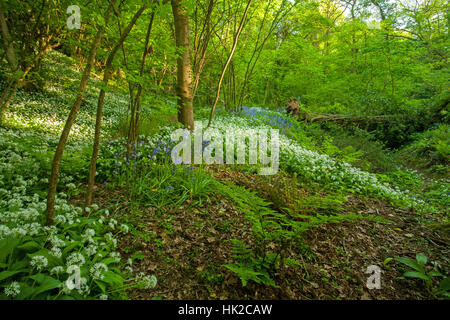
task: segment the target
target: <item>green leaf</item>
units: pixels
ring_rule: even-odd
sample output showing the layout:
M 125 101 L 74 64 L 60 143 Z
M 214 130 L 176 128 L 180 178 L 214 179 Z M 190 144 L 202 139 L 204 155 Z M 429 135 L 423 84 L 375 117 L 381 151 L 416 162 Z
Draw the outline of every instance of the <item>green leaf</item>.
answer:
M 64 256 L 72 251 L 74 251 L 72 250 L 78 246 L 81 246 L 82 245 L 81 242 L 77 241 L 76 241 L 74 242 L 73 242 L 66 246 L 62 252 L 63 257 Z
M 420 272 L 410 271 L 411 272 L 406 272 L 402 275 L 405 277 L 413 278 L 417 278 L 423 280 L 427 282 L 431 282 L 431 278 L 426 275 L 425 274 Z
M 261 279 L 259 277 L 264 275 L 262 273 L 254 271 L 249 268 L 238 266 L 232 264 L 228 264 L 223 266 L 227 268 L 238 275 L 241 280 L 242 284 L 244 287 L 246 286 L 248 281 L 251 280 L 257 283 L 261 283 Z
M 427 257 L 425 255 L 421 254 L 417 254 L 416 257 L 417 262 L 421 265 L 423 266 L 424 265 L 427 263 Z
M 106 292 L 106 286 L 102 281 L 98 280 L 94 280 L 94 281 L 98 286 L 101 290 L 103 294 L 104 293 Z
M 111 257 L 104 259 L 100 262 L 106 265 L 108 265 L 112 263 L 115 263 L 116 261 L 116 259 Z
M 49 255 L 49 250 L 45 249 L 42 249 L 38 251 L 31 254 L 27 254 L 27 255 L 30 259 L 34 257 L 35 256 L 43 256 L 48 259 L 48 264 L 46 268 L 46 269 L 50 269 L 53 267 L 63 264 L 61 258 L 58 258 L 50 254 Z
M 385 266 L 391 261 L 394 259 L 390 257 L 389 257 L 385 259 L 383 263 Z
M 26 270 L 19 270 L 11 271 L 7 270 L 7 271 L 0 272 L 0 281 L 4 280 L 13 276 L 19 273 L 23 272 L 27 272 L 28 270 L 24 269 Z
M 397 257 L 393 259 L 397 260 L 396 261 L 404 264 L 412 268 L 421 273 L 425 274 L 425 271 L 422 265 L 419 264 L 415 261 L 409 258 L 403 257 Z
M 39 275 L 30 276 L 30 278 L 36 281 L 39 285 L 33 293 L 33 294 L 32 298 L 36 297 L 38 294 L 55 289 L 59 287 L 61 283 L 60 281 L 52 277 L 45 275 L 41 274 L 37 274 Z
M 20 242 L 22 240 L 15 238 L 7 237 L 1 240 L 0 241 L 0 263 L 6 263 L 7 261 L 8 256 L 10 255 Z
M 37 242 L 33 241 L 29 241 L 25 243 L 17 247 L 17 248 L 26 252 L 31 252 L 40 250 L 42 247 Z
M 30 299 L 30 298 L 35 291 L 35 289 L 24 283 L 19 283 L 21 288 L 20 291 L 19 295 L 14 299 L 19 300 L 23 300 Z
M 13 271 L 24 269 L 27 269 L 27 271 L 29 267 L 29 263 L 28 259 L 24 259 L 16 261 L 13 263 L 11 265 L 8 269 L 8 270 Z
M 103 277 L 102 281 L 114 287 L 117 286 L 122 286 L 123 284 L 123 278 L 119 275 L 113 272 L 109 271 L 108 271 L 104 273 L 104 279 Z
M 450 289 L 450 277 L 447 277 L 440 282 L 440 287 L 442 290 L 449 291 Z
M 429 272 L 428 275 L 430 277 L 443 277 L 443 274 L 437 271 L 433 270 Z

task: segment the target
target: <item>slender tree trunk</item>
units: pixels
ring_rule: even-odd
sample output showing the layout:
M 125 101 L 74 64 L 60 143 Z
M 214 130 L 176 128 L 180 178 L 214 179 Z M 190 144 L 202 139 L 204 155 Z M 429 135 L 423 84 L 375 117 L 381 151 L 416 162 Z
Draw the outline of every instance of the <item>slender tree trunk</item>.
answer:
M 130 100 L 130 102 L 127 109 L 126 118 L 126 123 L 128 123 L 128 114 L 130 111 L 132 107 L 134 102 L 133 103 L 134 96 L 133 85 L 131 81 L 128 81 L 128 85 Z M 122 43 L 122 51 L 125 67 L 129 72 L 129 67 L 127 55 L 126 50 L 124 43 Z M 118 18 L 118 25 L 120 36 L 122 33 L 122 29 L 119 15 Z M 129 155 L 129 151 L 128 149 L 128 153 Z
M 16 54 L 14 48 L 9 30 L 3 10 L 1 3 L 0 4 L 0 24 L 1 34 L 5 51 L 6 58 L 10 66 L 11 76 L 7 86 L 2 93 L 0 100 L 0 124 L 1 126 L 4 111 L 17 90 L 18 85 L 18 81 L 14 77 L 14 73 L 18 68 L 18 62 Z
M 99 96 L 97 109 L 95 131 L 93 148 L 88 179 L 88 187 L 85 202 L 85 206 L 89 206 L 92 202 L 93 186 L 94 186 L 96 169 L 99 147 L 101 131 L 102 115 L 104 99 L 106 94 L 105 90 L 112 75 L 112 63 L 116 54 L 126 38 L 129 34 L 135 24 L 147 7 L 145 4 L 134 16 L 132 20 L 127 27 L 116 44 L 111 51 L 107 59 L 104 72 L 103 81 L 104 85 L 100 92 Z
M 0 4 L 0 23 L 1 33 L 3 41 L 3 43 L 5 47 L 6 56 L 7 60 L 10 65 L 10 68 L 12 72 L 16 71 L 18 68 L 18 61 L 14 48 L 11 37 L 3 10 L 1 3 Z
M 194 67 L 193 65 L 194 73 L 194 80 L 192 92 L 193 98 L 195 98 L 198 88 L 201 76 L 206 59 L 206 55 L 213 28 L 216 26 L 211 26 L 211 18 L 215 2 L 215 0 L 209 0 L 207 12 L 201 33 L 200 34 L 199 39 L 203 39 L 202 41 L 198 40 L 197 47 L 194 42 L 194 48 L 195 52 L 194 57 Z
M 176 44 L 178 50 L 181 51 L 177 60 L 177 85 L 176 89 L 178 100 L 178 121 L 187 126 L 190 130 L 194 130 L 193 100 L 192 93 L 192 75 L 190 53 L 190 44 L 189 21 L 186 8 L 182 5 L 180 0 L 171 0 L 174 19 Z
M 139 131 L 140 112 L 141 108 L 141 102 L 142 92 L 143 88 L 142 83 L 138 83 L 137 93 L 134 100 L 135 106 L 134 111 L 135 109 L 135 120 L 133 124 L 130 123 L 130 125 L 133 125 L 132 136 L 129 137 L 129 144 L 132 140 L 134 143 L 135 149 L 137 148 Z M 148 27 L 145 41 L 144 50 L 141 62 L 140 72 L 139 74 L 141 78 L 144 74 L 146 59 L 150 51 L 149 48 L 149 42 L 153 25 L 154 19 L 154 13 L 153 13 Z
M 274 31 L 281 20 L 295 7 L 297 3 L 292 3 L 287 9 L 283 11 L 284 6 L 289 4 L 291 2 L 288 0 L 284 0 L 280 5 L 279 10 L 275 14 L 268 31 L 265 37 L 263 37 L 260 44 L 260 39 L 262 35 L 262 31 L 265 23 L 266 18 L 269 13 L 269 6 L 265 11 L 258 35 L 252 55 L 247 65 L 246 71 L 244 76 L 244 80 L 240 92 L 238 103 L 239 106 L 242 106 L 244 99 L 246 95 L 246 89 L 249 82 L 253 74 L 255 66 L 256 66 L 266 42 Z
M 105 28 L 101 25 L 98 30 L 92 44 L 88 59 L 80 84 L 77 97 L 67 119 L 63 130 L 61 134 L 59 142 L 55 152 L 54 158 L 52 164 L 52 168 L 47 199 L 46 218 L 47 225 L 53 225 L 55 200 L 60 166 L 64 150 L 70 131 L 81 105 L 82 100 L 86 89 L 87 84 L 95 58 L 97 52 L 100 45 L 101 39 Z M 111 0 L 110 4 L 105 14 L 105 24 L 107 24 L 114 5 L 117 0 Z
M 239 38 L 243 28 L 248 11 L 250 6 L 253 0 L 249 0 L 243 16 L 241 20 L 240 25 L 235 36 L 233 46 L 230 53 L 228 58 L 223 68 L 218 84 L 218 86 L 214 103 L 211 109 L 210 118 L 209 116 L 208 128 L 211 125 L 215 109 L 217 105 L 220 95 L 220 91 L 223 79 L 227 69 L 231 61 L 235 51 Z

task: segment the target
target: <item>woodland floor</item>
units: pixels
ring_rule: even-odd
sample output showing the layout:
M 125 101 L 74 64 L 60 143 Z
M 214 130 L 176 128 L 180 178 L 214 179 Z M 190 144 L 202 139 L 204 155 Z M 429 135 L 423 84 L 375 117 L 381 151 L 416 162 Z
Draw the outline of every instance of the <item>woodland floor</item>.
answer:
M 288 256 L 298 262 L 299 266 L 286 266 L 272 277 L 281 288 L 260 285 L 250 282 L 243 288 L 238 277 L 222 266 L 232 262 L 229 240 L 235 238 L 251 244 L 251 230 L 243 214 L 236 210 L 230 200 L 212 196 L 200 205 L 192 206 L 188 200 L 179 209 L 159 210 L 153 207 L 141 207 L 131 213 L 127 202 L 117 202 L 114 207 L 123 209 L 117 211 L 116 217 L 134 224 L 136 231 L 118 238 L 123 257 L 133 256 L 135 262 L 133 266 L 135 271 L 155 274 L 158 279 L 157 287 L 150 290 L 135 290 L 128 292 L 131 299 L 298 299 L 378 299 L 434 299 L 426 287 L 416 280 L 396 280 L 405 270 L 392 261 L 384 265 L 385 258 L 407 256 L 414 257 L 416 253 L 423 253 L 431 260 L 447 266 L 450 255 L 450 241 L 447 233 L 429 227 L 440 217 L 427 217 L 410 211 L 397 208 L 377 200 L 370 200 L 349 194 L 344 210 L 368 216 L 378 217 L 391 221 L 381 222 L 361 219 L 354 221 L 345 221 L 338 224 L 326 224 L 304 233 L 304 246 L 295 252 L 289 251 Z M 259 176 L 234 171 L 216 170 L 212 174 L 218 179 L 231 181 L 264 194 Z M 382 270 L 382 288 L 370 290 L 366 287 L 366 268 L 370 265 L 379 265 Z M 121 190 L 111 191 L 98 191 L 95 202 L 108 207 L 107 199 L 121 199 Z

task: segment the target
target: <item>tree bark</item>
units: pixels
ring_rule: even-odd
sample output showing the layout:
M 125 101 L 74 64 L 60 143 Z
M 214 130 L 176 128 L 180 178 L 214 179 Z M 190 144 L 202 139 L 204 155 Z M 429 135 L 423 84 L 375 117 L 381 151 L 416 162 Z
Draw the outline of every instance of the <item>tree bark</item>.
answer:
M 46 222 L 48 226 L 53 225 L 56 193 L 60 166 L 64 150 L 70 131 L 81 105 L 82 100 L 87 86 L 87 82 L 90 76 L 91 70 L 94 63 L 95 57 L 99 47 L 104 30 L 104 26 L 100 25 L 93 41 L 85 69 L 84 70 L 76 99 L 67 119 L 59 140 L 58 146 L 57 146 L 52 164 L 52 169 L 49 183 L 49 187 L 47 199 L 46 218 Z M 117 0 L 111 0 L 110 4 L 105 14 L 105 24 L 107 24 L 114 5 Z
M 206 55 L 212 33 L 212 29 L 217 26 L 212 26 L 212 18 L 211 18 L 215 3 L 215 0 L 209 0 L 208 7 L 203 27 L 198 38 L 197 45 L 194 40 L 194 51 L 195 49 L 193 66 L 194 74 L 193 78 L 194 80 L 192 92 L 193 98 L 195 98 L 198 88 L 200 80 L 200 77 L 203 71 L 204 66 L 206 59 Z
M 211 125 L 215 109 L 217 105 L 220 95 L 220 91 L 223 79 L 226 71 L 231 61 L 235 51 L 239 38 L 243 28 L 248 11 L 253 0 L 249 0 L 243 16 L 241 20 L 240 25 L 235 36 L 233 46 L 231 50 L 227 60 L 223 68 L 218 84 L 217 92 L 216 93 L 216 97 L 213 105 L 211 111 L 208 124 L 208 128 Z
M 132 141 L 134 145 L 133 151 L 136 152 L 138 142 L 139 128 L 140 115 L 141 103 L 142 91 L 143 87 L 141 81 L 137 85 L 137 91 L 136 95 L 133 99 L 133 103 L 131 113 L 130 128 L 129 132 L 128 141 L 128 151 L 127 156 L 130 157 L 130 147 Z M 147 57 L 150 52 L 149 47 L 149 43 L 154 20 L 154 13 L 153 11 L 147 30 L 144 48 L 139 75 L 141 77 L 143 77 L 145 68 L 146 60 Z
M 178 121 L 180 122 L 191 130 L 194 130 L 193 100 L 192 91 L 192 75 L 190 53 L 189 19 L 187 13 L 187 9 L 182 5 L 180 0 L 171 0 L 174 19 L 176 44 L 178 50 L 181 51 L 177 60 L 177 85 L 176 89 L 178 100 Z
M 0 23 L 1 33 L 3 41 L 4 47 L 5 45 L 6 56 L 7 60 L 10 65 L 10 68 L 12 72 L 16 71 L 18 68 L 18 61 L 14 48 L 11 37 L 3 10 L 1 3 L 0 4 Z
M 88 187 L 85 202 L 85 206 L 91 205 L 92 201 L 93 188 L 95 180 L 96 167 L 98 155 L 101 131 L 102 115 L 104 99 L 106 94 L 105 90 L 112 75 L 112 63 L 116 54 L 121 47 L 124 41 L 129 34 L 135 24 L 147 7 L 147 5 L 145 5 L 137 11 L 132 20 L 122 34 L 120 38 L 115 45 L 111 51 L 106 61 L 103 79 L 103 87 L 100 92 L 99 96 L 97 109 L 95 131 L 93 148 L 88 179 Z
M 15 93 L 18 85 L 17 81 L 14 77 L 14 73 L 18 68 L 18 62 L 16 54 L 13 45 L 11 37 L 1 3 L 0 4 L 0 24 L 1 34 L 5 51 L 6 58 L 10 66 L 10 69 L 12 73 L 7 86 L 4 90 L 0 99 L 0 124 L 1 126 L 4 110 L 6 109 L 7 105 L 12 97 Z

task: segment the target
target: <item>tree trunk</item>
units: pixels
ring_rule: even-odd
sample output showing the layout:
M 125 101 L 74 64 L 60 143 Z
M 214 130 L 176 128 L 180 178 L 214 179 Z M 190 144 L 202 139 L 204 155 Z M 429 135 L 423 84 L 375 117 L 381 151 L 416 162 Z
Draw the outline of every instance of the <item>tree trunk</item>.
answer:
M 133 141 L 133 151 L 136 152 L 138 141 L 140 116 L 141 104 L 142 91 L 143 87 L 141 81 L 137 85 L 137 92 L 135 97 L 133 100 L 133 105 L 131 118 L 130 123 L 130 127 L 128 139 L 128 152 L 127 156 L 130 157 L 130 146 Z M 139 75 L 143 78 L 146 63 L 146 59 L 150 51 L 149 48 L 149 42 L 153 25 L 154 19 L 154 13 L 153 11 L 147 30 L 144 48 Z
M 1 3 L 0 4 L 0 24 L 1 34 L 5 51 L 6 58 L 10 66 L 11 76 L 7 86 L 4 90 L 0 99 L 0 125 L 1 125 L 4 112 L 12 97 L 15 93 L 17 89 L 18 83 L 15 78 L 14 73 L 18 68 L 18 62 L 16 54 L 13 45 L 6 20 Z
M 138 19 L 148 6 L 144 5 L 134 16 L 132 20 L 122 34 L 120 38 L 116 44 L 111 51 L 107 59 L 104 72 L 103 81 L 104 85 L 100 92 L 99 96 L 97 109 L 95 131 L 93 148 L 88 179 L 88 187 L 85 202 L 85 206 L 89 206 L 92 201 L 93 188 L 95 180 L 96 166 L 98 156 L 100 137 L 101 132 L 102 114 L 104 100 L 106 93 L 105 89 L 112 75 L 112 63 L 116 54 L 121 47 L 124 41 L 129 34 Z
M 3 39 L 3 43 L 5 47 L 6 56 L 7 60 L 10 65 L 11 72 L 15 72 L 18 68 L 18 62 L 17 58 L 9 31 L 6 21 L 6 20 L 1 3 L 0 4 L 0 24 L 2 39 Z
M 177 85 L 176 89 L 178 100 L 178 121 L 189 128 L 190 130 L 194 130 L 193 100 L 192 93 L 192 75 L 190 55 L 190 46 L 189 19 L 187 13 L 187 9 L 182 5 L 180 0 L 171 0 L 174 19 L 176 44 L 179 54 L 177 61 Z
M 105 28 L 101 25 L 98 30 L 92 44 L 86 66 L 83 73 L 77 97 L 67 119 L 63 130 L 61 134 L 59 142 L 55 152 L 54 158 L 52 164 L 52 168 L 47 199 L 46 218 L 46 222 L 48 226 L 53 225 L 54 215 L 54 209 L 57 185 L 59 174 L 60 165 L 64 150 L 70 131 L 81 105 L 88 81 L 98 48 L 99 48 L 104 29 Z M 117 0 L 112 0 L 105 14 L 105 24 L 107 24 L 114 5 Z
M 208 127 L 210 127 L 216 106 L 218 102 L 220 95 L 220 91 L 223 79 L 226 71 L 231 61 L 235 51 L 239 38 L 243 28 L 248 11 L 251 4 L 252 0 L 249 0 L 245 11 L 240 23 L 240 25 L 235 36 L 233 46 L 230 53 L 228 58 L 223 68 L 218 84 L 217 92 L 216 93 L 216 97 L 213 105 L 211 111 L 208 124 Z
M 204 66 L 206 59 L 206 55 L 212 33 L 212 29 L 216 27 L 211 25 L 211 18 L 215 2 L 215 0 L 209 0 L 208 8 L 202 30 L 199 35 L 197 47 L 194 42 L 194 51 L 195 49 L 193 66 L 194 72 L 194 80 L 192 92 L 193 98 L 195 98 L 198 88 L 200 80 L 200 77 L 203 71 Z M 200 39 L 204 39 L 201 42 Z

